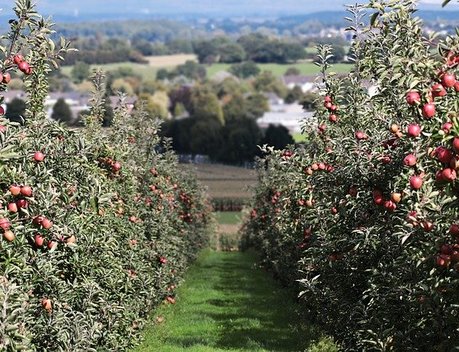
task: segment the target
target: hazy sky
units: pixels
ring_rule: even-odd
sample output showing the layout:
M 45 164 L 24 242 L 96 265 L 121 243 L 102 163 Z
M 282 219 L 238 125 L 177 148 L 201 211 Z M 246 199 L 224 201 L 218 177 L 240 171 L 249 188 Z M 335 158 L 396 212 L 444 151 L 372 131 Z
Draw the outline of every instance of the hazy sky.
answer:
M 175 13 L 212 13 L 255 14 L 278 13 L 303 14 L 317 11 L 338 10 L 343 8 L 344 4 L 353 4 L 357 2 L 367 2 L 363 0 L 358 1 L 346 0 L 36 0 L 40 12 L 50 15 L 57 14 L 107 13 L 121 13 L 125 12 L 134 13 L 166 14 Z M 421 0 L 421 8 L 441 10 L 441 0 Z M 0 0 L 0 8 L 3 8 L 3 14 L 8 13 L 11 9 L 13 0 Z M 444 11 L 455 9 L 459 10 L 458 1 L 454 0 Z

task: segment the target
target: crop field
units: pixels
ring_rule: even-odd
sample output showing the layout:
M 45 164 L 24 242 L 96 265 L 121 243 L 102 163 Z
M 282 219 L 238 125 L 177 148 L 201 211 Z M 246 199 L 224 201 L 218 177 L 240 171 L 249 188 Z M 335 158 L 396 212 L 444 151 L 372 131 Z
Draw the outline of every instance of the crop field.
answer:
M 315 75 L 319 73 L 319 67 L 312 62 L 299 62 L 301 63 L 289 64 L 276 64 L 272 63 L 262 64 L 258 64 L 258 65 L 262 71 L 270 71 L 276 76 L 280 76 L 284 75 L 287 69 L 291 67 L 294 67 L 298 69 L 302 75 Z M 222 64 L 218 63 L 207 67 L 207 73 L 209 77 L 213 76 L 217 73 L 221 71 L 225 71 L 229 70 L 230 64 Z M 329 70 L 338 73 L 348 73 L 353 66 L 350 64 L 336 64 Z
M 146 57 L 149 63 L 148 64 L 144 64 L 129 62 L 114 63 L 97 65 L 91 65 L 91 70 L 101 69 L 105 72 L 112 71 L 122 68 L 131 68 L 135 74 L 141 76 L 143 80 L 154 80 L 156 77 L 156 73 L 159 68 L 173 68 L 190 60 L 196 61 L 196 56 L 191 54 L 179 54 L 175 55 L 153 56 Z M 71 76 L 71 71 L 74 66 L 65 66 L 61 68 L 63 75 Z
M 192 164 L 180 164 L 180 166 L 189 170 L 195 173 L 199 181 L 206 187 L 211 198 L 220 198 L 249 199 L 252 195 L 250 188 L 255 186 L 257 182 L 256 172 L 253 170 L 234 166 L 205 164 L 198 165 Z

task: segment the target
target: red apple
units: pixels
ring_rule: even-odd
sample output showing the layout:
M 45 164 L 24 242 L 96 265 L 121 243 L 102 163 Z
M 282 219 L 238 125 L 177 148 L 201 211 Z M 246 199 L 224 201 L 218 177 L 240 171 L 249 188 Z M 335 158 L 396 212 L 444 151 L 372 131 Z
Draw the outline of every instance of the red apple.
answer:
M 454 86 L 456 83 L 456 76 L 452 73 L 447 73 L 443 74 L 441 82 L 444 87 L 449 88 L 454 87 Z
M 38 151 L 36 152 L 35 152 L 33 157 L 35 161 L 40 162 L 42 162 L 43 161 L 45 156 L 44 155 L 42 152 Z
M 451 224 L 450 228 L 449 229 L 449 233 L 452 235 L 456 237 L 459 237 L 459 225 L 457 224 Z
M 3 80 L 2 80 L 4 84 L 8 84 L 11 80 L 11 76 L 9 72 L 5 72 L 4 74 L 3 72 Z
M 406 95 L 406 100 L 409 105 L 414 105 L 420 103 L 421 98 L 419 93 L 416 91 L 409 91 Z
M 5 114 L 5 110 L 3 106 L 0 106 L 0 116 L 3 116 Z
M 9 203 L 7 207 L 8 207 L 8 211 L 12 213 L 16 213 L 18 211 L 18 207 L 16 203 Z
M 446 95 L 447 93 L 443 85 L 439 83 L 435 84 L 434 84 L 431 89 L 432 95 L 435 97 L 442 97 Z
M 31 74 L 31 69 L 30 64 L 25 61 L 23 61 L 18 64 L 18 68 L 24 73 L 28 75 Z
M 336 114 L 330 114 L 329 119 L 330 122 L 336 123 L 338 120 L 338 118 Z
M 452 182 L 453 181 L 457 178 L 456 171 L 452 169 L 448 168 L 446 168 L 442 170 L 442 179 L 448 182 Z
M 14 196 L 18 196 L 21 192 L 21 187 L 16 185 L 11 185 L 9 189 L 10 193 Z
M 402 195 L 401 193 L 397 193 L 395 192 L 391 194 L 391 200 L 395 203 L 399 203 L 401 201 Z
M 13 60 L 16 65 L 19 65 L 23 60 L 24 62 L 24 57 L 22 55 L 18 54 L 16 54 L 15 56 L 14 54 Z
M 396 208 L 397 207 L 395 203 L 391 200 L 388 200 L 384 202 L 384 206 L 389 212 L 393 212 Z
M 16 201 L 16 204 L 18 208 L 24 209 L 28 207 L 28 203 L 27 200 L 24 199 L 20 199 Z
M 42 235 L 41 237 L 41 234 L 37 233 L 36 235 L 35 233 L 34 239 L 35 245 L 38 247 L 42 247 L 44 243 L 44 239 Z
M 359 140 L 363 140 L 368 138 L 368 136 L 362 131 L 356 131 L 355 134 L 356 139 Z
M 10 230 L 5 230 L 3 236 L 8 242 L 12 242 L 15 238 L 15 237 L 14 233 Z
M 47 218 L 43 218 L 41 222 L 41 226 L 45 229 L 50 229 L 53 225 L 53 223 L 48 219 Z
M 459 137 L 455 137 L 453 140 L 452 145 L 453 150 L 457 153 L 459 153 Z
M 20 190 L 21 194 L 27 197 L 31 197 L 32 195 L 32 190 L 30 186 L 22 186 Z
M 331 96 L 328 95 L 324 97 L 324 102 L 332 102 L 332 100 Z
M 435 105 L 432 103 L 428 103 L 424 105 L 422 109 L 422 113 L 425 118 L 432 118 L 434 115 L 435 117 L 436 110 Z
M 2 230 L 7 230 L 9 229 L 11 225 L 9 220 L 6 218 L 0 218 L 0 228 L 4 229 Z
M 451 129 L 453 126 L 453 124 L 451 122 L 447 122 L 443 124 L 441 129 L 446 133 L 449 133 Z
M 416 190 L 420 189 L 422 186 L 423 182 L 421 177 L 417 175 L 412 175 L 409 180 L 411 188 L 415 189 Z
M 421 133 L 421 127 L 417 124 L 409 124 L 407 128 L 407 132 L 408 136 L 413 137 L 418 137 Z
M 455 91 L 458 92 L 459 92 L 459 81 L 457 81 L 454 86 Z
M 450 163 L 452 158 L 453 158 L 453 154 L 449 149 L 442 147 L 437 147 L 434 152 L 434 154 L 440 162 L 445 163 L 443 164 L 448 164 Z
M 415 166 L 417 162 L 417 158 L 416 157 L 414 154 L 408 154 L 404 159 L 403 161 L 404 165 L 409 166 Z

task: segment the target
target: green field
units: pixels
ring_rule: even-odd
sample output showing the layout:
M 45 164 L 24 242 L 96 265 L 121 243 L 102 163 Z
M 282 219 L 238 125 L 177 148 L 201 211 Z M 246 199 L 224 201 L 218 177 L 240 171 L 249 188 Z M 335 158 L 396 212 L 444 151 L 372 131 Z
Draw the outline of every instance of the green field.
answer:
M 191 352 L 224 351 L 271 352 L 275 351 L 292 352 L 304 351 L 309 347 L 311 351 L 337 351 L 333 344 L 322 338 L 313 326 L 304 324 L 297 311 L 294 293 L 284 288 L 257 265 L 257 259 L 254 254 L 245 252 L 223 252 L 205 251 L 187 274 L 184 283 L 177 291 L 177 304 L 163 304 L 155 313 L 151 320 L 150 326 L 145 331 L 145 341 L 132 352 L 172 352 L 187 351 Z M 312 346 L 316 340 L 322 340 L 319 345 Z
M 320 71 L 319 67 L 312 62 L 301 62 L 303 63 L 289 64 L 258 64 L 258 65 L 262 71 L 270 71 L 276 76 L 282 76 L 286 71 L 289 67 L 294 67 L 298 69 L 302 75 L 317 75 Z M 207 73 L 209 77 L 213 77 L 217 73 L 221 71 L 227 71 L 231 65 L 229 64 L 222 64 L 214 64 L 210 66 L 207 66 Z M 350 64 L 336 64 L 329 70 L 338 73 L 348 73 L 354 65 Z
M 299 133 L 293 133 L 292 136 L 294 140 L 296 143 L 305 142 L 307 140 L 307 136 L 305 134 Z
M 237 225 L 241 223 L 241 213 L 239 212 L 216 212 L 215 214 L 217 220 L 219 224 L 226 225 Z

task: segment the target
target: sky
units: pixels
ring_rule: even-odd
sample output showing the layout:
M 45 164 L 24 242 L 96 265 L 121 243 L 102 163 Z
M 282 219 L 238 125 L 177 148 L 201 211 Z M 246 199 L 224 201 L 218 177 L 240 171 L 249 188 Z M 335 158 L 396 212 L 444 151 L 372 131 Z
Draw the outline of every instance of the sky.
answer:
M 344 8 L 344 4 L 363 2 L 356 0 L 252 0 L 76 0 L 34 0 L 38 5 L 39 12 L 49 15 L 75 15 L 101 13 L 139 13 L 156 15 L 173 14 L 221 14 L 230 13 L 234 15 L 274 14 L 302 14 L 320 11 L 338 10 Z M 441 0 L 421 0 L 421 8 L 441 10 Z M 0 9 L 3 9 L 3 14 L 7 14 L 11 9 L 13 0 L 0 0 Z M 451 4 L 442 11 L 459 10 L 459 4 L 458 0 L 453 0 Z

